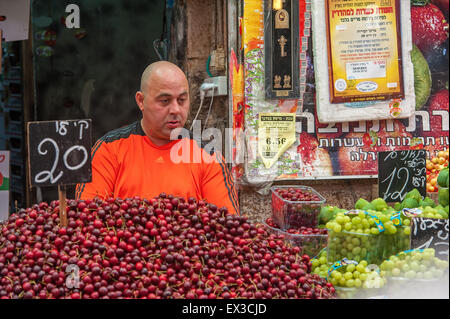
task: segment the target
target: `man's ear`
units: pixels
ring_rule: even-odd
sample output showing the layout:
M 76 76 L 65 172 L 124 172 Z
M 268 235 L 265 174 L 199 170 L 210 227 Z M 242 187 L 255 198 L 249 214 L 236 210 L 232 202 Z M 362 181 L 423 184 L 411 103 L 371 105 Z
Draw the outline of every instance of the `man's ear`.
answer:
M 143 103 L 144 99 L 144 95 L 141 91 L 137 91 L 135 95 L 135 99 L 138 106 L 141 111 L 143 111 L 144 107 L 144 101 Z

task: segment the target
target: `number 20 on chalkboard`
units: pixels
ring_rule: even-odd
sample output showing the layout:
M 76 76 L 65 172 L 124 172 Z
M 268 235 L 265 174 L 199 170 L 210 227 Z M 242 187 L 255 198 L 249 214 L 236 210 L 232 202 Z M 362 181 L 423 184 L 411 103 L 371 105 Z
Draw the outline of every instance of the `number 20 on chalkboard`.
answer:
M 92 135 L 91 120 L 85 120 L 28 122 L 28 141 L 29 169 L 31 186 L 45 186 L 70 185 L 81 183 L 90 182 L 92 177 L 91 160 Z

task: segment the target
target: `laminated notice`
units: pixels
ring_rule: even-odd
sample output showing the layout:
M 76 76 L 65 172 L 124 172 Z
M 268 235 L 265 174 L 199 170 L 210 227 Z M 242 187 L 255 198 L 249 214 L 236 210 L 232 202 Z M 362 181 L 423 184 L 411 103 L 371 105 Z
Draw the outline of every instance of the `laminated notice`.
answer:
M 369 1 L 349 0 L 326 0 L 327 10 L 326 10 L 328 38 L 330 90 L 331 103 L 338 103 L 368 101 L 379 101 L 404 97 L 404 88 L 402 74 L 400 28 L 400 7 L 399 0 L 373 0 Z
M 264 165 L 267 169 L 270 168 L 289 147 L 295 143 L 295 114 L 291 113 L 259 113 L 258 140 L 258 151 Z

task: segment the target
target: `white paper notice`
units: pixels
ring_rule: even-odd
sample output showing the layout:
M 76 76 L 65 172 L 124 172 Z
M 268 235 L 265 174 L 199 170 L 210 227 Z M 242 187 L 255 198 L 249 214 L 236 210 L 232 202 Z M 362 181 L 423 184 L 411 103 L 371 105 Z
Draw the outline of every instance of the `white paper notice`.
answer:
M 0 0 L 0 16 L 5 17 L 4 21 L 0 21 L 0 27 L 3 31 L 3 37 L 5 38 L 5 42 L 14 41 L 20 41 L 28 39 L 29 28 L 30 6 L 30 0 Z

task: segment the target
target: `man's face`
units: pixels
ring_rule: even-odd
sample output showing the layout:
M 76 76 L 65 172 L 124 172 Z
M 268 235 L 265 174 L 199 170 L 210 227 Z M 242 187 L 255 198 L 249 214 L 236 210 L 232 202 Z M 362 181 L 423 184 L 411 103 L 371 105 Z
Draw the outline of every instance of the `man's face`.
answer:
M 145 84 L 143 90 L 136 93 L 136 101 L 143 114 L 142 126 L 147 136 L 157 145 L 163 145 L 169 143 L 172 130 L 183 127 L 187 119 L 190 104 L 188 84 L 185 75 L 175 70 L 157 70 L 150 77 Z

